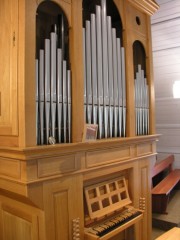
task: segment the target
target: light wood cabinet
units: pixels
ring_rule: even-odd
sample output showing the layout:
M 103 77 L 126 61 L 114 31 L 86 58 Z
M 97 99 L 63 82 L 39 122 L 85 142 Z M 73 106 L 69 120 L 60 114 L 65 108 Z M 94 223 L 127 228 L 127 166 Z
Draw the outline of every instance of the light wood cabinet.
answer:
M 83 17 L 82 0 L 56 0 L 52 1 L 34 0 L 0 0 L 1 35 L 0 40 L 0 179 L 0 238 L 4 240 L 19 240 L 23 239 L 32 240 L 58 240 L 73 240 L 84 239 L 85 200 L 84 195 L 84 187 L 93 184 L 122 176 L 126 179 L 131 200 L 134 207 L 144 209 L 143 220 L 118 234 L 112 239 L 141 240 L 151 240 L 151 224 L 150 167 L 155 160 L 156 152 L 156 143 L 158 136 L 155 131 L 154 98 L 154 91 L 151 44 L 150 17 L 158 8 L 157 4 L 150 0 L 113 0 L 122 21 L 122 35 L 125 52 L 126 96 L 126 136 L 110 138 L 87 142 L 82 142 L 85 121 L 84 106 L 83 37 Z M 72 79 L 72 143 L 66 143 L 37 146 L 36 141 L 36 82 L 35 78 L 36 34 L 36 17 L 38 6 L 44 2 L 53 2 L 60 6 L 67 18 L 69 35 L 69 57 Z M 143 63 L 146 68 L 146 75 L 149 88 L 149 134 L 137 136 L 136 131 L 135 91 L 134 74 L 135 68 L 133 43 L 139 41 L 145 52 L 145 58 Z
M 10 222 L 16 220 L 18 225 L 17 240 L 22 231 L 36 231 L 36 222 L 42 225 L 39 234 L 46 234 L 43 239 L 73 239 L 73 236 L 80 234 L 81 239 L 84 239 L 84 222 L 85 214 L 84 207 L 86 203 L 84 196 L 84 188 L 93 184 L 123 176 L 127 180 L 128 186 L 128 190 L 132 204 L 136 208 L 140 208 L 144 210 L 143 219 L 133 227 L 127 229 L 118 235 L 127 240 L 132 239 L 151 240 L 151 200 L 150 191 L 151 187 L 150 180 L 150 163 L 155 161 L 157 135 L 150 136 L 135 138 L 130 138 L 118 140 L 75 144 L 60 146 L 60 145 L 41 147 L 33 147 L 24 149 L 6 148 L 1 148 L 0 165 L 0 172 L 1 176 L 0 181 L 1 196 L 0 194 L 1 210 L 1 230 L 5 226 L 15 231 Z M 9 231 L 5 232 L 2 240 L 9 240 Z M 4 213 L 6 206 L 12 214 L 11 218 Z M 75 224 L 78 231 L 74 233 L 73 224 Z M 42 239 L 40 235 L 36 239 Z

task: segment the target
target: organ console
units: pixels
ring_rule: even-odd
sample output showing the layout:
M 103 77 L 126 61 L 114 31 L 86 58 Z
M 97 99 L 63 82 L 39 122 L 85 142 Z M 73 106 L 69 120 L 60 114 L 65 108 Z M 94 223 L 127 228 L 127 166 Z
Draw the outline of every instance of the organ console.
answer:
M 137 222 L 142 219 L 143 215 L 142 211 L 131 206 L 132 203 L 129 196 L 126 181 L 124 176 L 119 178 L 110 180 L 105 182 L 101 182 L 97 184 L 89 186 L 84 188 L 86 202 L 85 219 L 85 239 L 89 240 L 96 239 L 108 239 L 119 233 Z

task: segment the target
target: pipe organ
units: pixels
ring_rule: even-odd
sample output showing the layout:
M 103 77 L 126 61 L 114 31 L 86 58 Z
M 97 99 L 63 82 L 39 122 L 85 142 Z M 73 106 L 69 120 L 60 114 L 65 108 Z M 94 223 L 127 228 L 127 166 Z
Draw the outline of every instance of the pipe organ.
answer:
M 90 13 L 90 19 L 85 21 L 85 25 L 83 29 L 84 75 L 84 91 L 85 119 L 88 124 L 98 124 L 99 128 L 98 133 L 98 139 L 117 137 L 126 137 L 126 91 L 125 68 L 125 50 L 122 46 L 122 39 L 116 36 L 116 28 L 112 26 L 111 16 L 107 16 L 107 11 L 106 0 L 102 0 L 100 6 L 95 4 L 95 13 Z
M 154 93 L 151 42 L 150 16 L 157 11 L 159 5 L 153 0 L 32 0 L 0 0 L 1 35 L 0 48 L 0 207 L 0 240 L 81 240 L 85 239 L 138 240 L 151 240 L 151 168 L 156 159 L 156 144 L 159 137 L 155 130 Z M 97 139 L 83 141 L 86 125 L 98 125 Z

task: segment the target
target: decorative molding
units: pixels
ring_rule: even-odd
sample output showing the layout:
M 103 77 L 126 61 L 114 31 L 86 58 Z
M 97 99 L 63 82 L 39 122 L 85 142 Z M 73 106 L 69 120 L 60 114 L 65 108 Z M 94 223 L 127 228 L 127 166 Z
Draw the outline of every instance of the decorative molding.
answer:
M 132 3 L 131 4 L 140 9 L 141 10 L 142 10 L 149 15 L 153 15 L 159 8 L 159 5 L 153 0 L 130 0 L 128 1 Z

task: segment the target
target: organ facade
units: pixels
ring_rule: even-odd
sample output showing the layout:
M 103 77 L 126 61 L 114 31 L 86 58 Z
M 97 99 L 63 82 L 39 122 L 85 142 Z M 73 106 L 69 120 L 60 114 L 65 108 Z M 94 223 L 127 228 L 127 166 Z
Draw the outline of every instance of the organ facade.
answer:
M 151 240 L 151 199 L 150 190 L 151 186 L 150 171 L 156 156 L 156 142 L 158 138 L 155 129 L 154 96 L 150 20 L 151 15 L 158 9 L 158 5 L 153 0 L 95 0 L 91 1 L 83 0 L 56 0 L 52 1 L 34 0 L 29 1 L 21 0 L 2 0 L 0 4 L 1 34 L 0 55 L 0 193 L 0 238 L 4 240 L 61 239 L 65 240 L 92 239 L 122 239 Z M 87 126 L 97 126 L 97 131 L 93 140 L 84 137 Z M 108 224 L 108 229 L 101 230 Z M 109 221 L 116 225 L 111 227 Z M 99 222 L 103 218 L 108 221 Z M 119 216 L 112 217 L 118 212 Z

